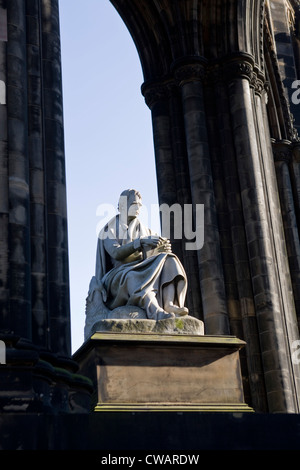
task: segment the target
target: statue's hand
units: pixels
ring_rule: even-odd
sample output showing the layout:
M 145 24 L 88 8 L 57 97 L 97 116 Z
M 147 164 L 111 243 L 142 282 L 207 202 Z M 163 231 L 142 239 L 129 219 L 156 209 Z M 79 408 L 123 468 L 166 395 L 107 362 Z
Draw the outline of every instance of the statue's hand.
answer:
M 148 248 L 153 247 L 153 248 L 157 247 L 160 243 L 161 237 L 154 235 L 156 236 L 142 237 L 141 236 L 140 242 L 141 240 L 141 245 L 146 248 Z
M 158 252 L 167 253 L 172 253 L 171 243 L 168 239 L 158 236 L 150 236 L 148 237 L 143 237 L 140 239 L 142 247 L 146 249 L 152 249 L 156 248 Z
M 169 240 L 165 238 L 161 238 L 158 247 L 158 251 L 168 253 L 172 253 L 172 249 L 171 244 Z

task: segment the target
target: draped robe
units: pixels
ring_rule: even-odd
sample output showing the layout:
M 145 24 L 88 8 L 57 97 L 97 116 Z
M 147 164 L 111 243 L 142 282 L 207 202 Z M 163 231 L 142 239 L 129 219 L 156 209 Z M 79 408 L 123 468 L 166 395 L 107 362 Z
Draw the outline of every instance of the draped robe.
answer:
M 187 287 L 187 280 L 183 265 L 174 253 L 160 253 L 154 252 L 147 255 L 143 251 L 140 241 L 140 237 L 147 237 L 155 235 L 151 230 L 147 228 L 136 218 L 131 221 L 128 226 L 121 223 L 119 214 L 103 228 L 98 237 L 95 278 L 102 284 L 105 294 L 105 304 L 111 310 L 124 305 L 133 305 L 144 309 L 148 318 L 156 318 L 158 313 L 163 312 L 164 300 L 164 287 L 171 283 L 175 285 L 175 296 L 173 300 L 174 304 L 180 307 L 184 306 Z M 118 259 L 118 248 L 132 242 L 135 251 L 124 259 Z M 184 280 L 180 285 L 180 290 L 178 286 L 178 280 Z

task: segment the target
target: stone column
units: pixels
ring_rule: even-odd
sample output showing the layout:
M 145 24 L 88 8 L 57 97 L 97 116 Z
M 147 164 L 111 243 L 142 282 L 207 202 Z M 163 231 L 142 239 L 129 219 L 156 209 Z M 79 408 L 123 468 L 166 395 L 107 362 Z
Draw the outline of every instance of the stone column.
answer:
M 64 142 L 62 97 L 61 64 L 58 0 L 41 0 L 43 60 L 42 67 L 43 79 L 44 121 L 45 143 L 46 173 L 47 217 L 48 278 L 49 296 L 49 311 L 51 338 L 51 349 L 62 356 L 70 354 L 70 339 L 69 280 L 67 226 L 66 188 Z
M 290 166 L 292 165 L 293 153 L 293 147 L 291 142 L 286 140 L 282 141 L 273 142 L 273 149 L 277 180 L 280 199 L 282 216 L 283 220 L 287 250 L 287 257 L 288 257 L 293 289 L 294 300 L 299 324 L 300 326 L 300 251 L 299 234 L 297 222 L 293 191 L 291 182 L 290 171 Z
M 158 192 L 160 205 L 166 204 L 171 208 L 175 204 L 181 206 L 181 220 L 176 220 L 170 212 L 171 239 L 173 252 L 179 257 L 185 268 L 189 280 L 186 304 L 193 316 L 202 319 L 202 312 L 197 265 L 197 259 L 194 252 L 186 251 L 183 225 L 184 205 L 192 203 L 189 188 L 189 176 L 186 161 L 186 148 L 184 131 L 182 120 L 181 97 L 176 86 L 172 80 L 144 83 L 142 87 L 142 92 L 148 106 L 151 110 L 156 167 Z M 175 231 L 183 233 L 181 238 L 174 238 Z
M 278 180 L 275 167 L 267 114 L 266 103 L 266 92 L 259 79 L 255 77 L 254 86 L 255 111 L 258 129 L 259 146 L 261 155 L 262 169 L 264 177 L 270 215 L 270 226 L 272 229 L 274 252 L 274 263 L 276 267 L 277 275 L 277 286 L 281 304 L 282 314 L 282 329 L 285 340 L 285 348 L 287 352 L 287 357 L 291 359 L 293 352 L 293 342 L 299 339 L 299 332 L 292 285 L 292 279 L 297 284 L 294 271 L 292 277 L 289 259 L 289 249 L 296 249 L 294 253 L 296 257 L 297 245 L 299 254 L 299 239 L 295 238 L 295 232 L 293 241 L 287 234 L 287 225 L 285 225 L 286 220 L 282 215 L 280 209 L 280 193 L 281 189 L 278 188 Z M 291 390 L 293 391 L 296 410 L 299 406 L 300 380 L 300 371 L 299 366 L 289 359 L 290 376 L 294 379 L 291 382 Z M 294 207 L 289 206 L 289 209 L 293 209 L 293 214 L 290 213 L 288 224 L 291 227 L 296 228 L 295 214 Z M 287 183 L 286 190 L 289 194 L 289 189 L 288 181 L 284 181 Z
M 171 120 L 169 110 L 169 84 L 162 82 L 144 84 L 142 88 L 142 92 L 145 97 L 146 103 L 151 110 L 153 134 L 154 148 L 156 169 L 159 204 L 161 208 L 165 205 L 170 208 L 177 203 L 177 191 L 172 148 L 171 129 Z M 182 253 L 181 240 L 174 238 L 174 223 L 173 214 L 170 213 L 170 233 L 161 233 L 171 239 L 174 252 L 182 259 Z
M 290 164 L 290 175 L 293 194 L 294 199 L 295 213 L 298 226 L 300 232 L 300 142 L 293 142 L 291 150 L 292 150 L 292 158 Z
M 167 204 L 170 206 L 177 201 L 174 166 L 172 150 L 171 129 L 171 122 L 169 110 L 169 82 L 160 81 L 162 82 L 144 83 L 142 87 L 142 91 L 147 105 L 151 110 L 153 134 L 156 168 L 159 204 Z
M 268 157 L 260 154 L 259 143 L 259 123 L 255 119 L 253 91 L 249 85 L 253 77 L 253 62 L 250 57 L 240 56 L 226 64 L 228 79 L 229 96 L 236 154 L 247 243 L 256 313 L 269 410 L 271 412 L 299 412 L 295 396 L 294 376 L 290 374 L 290 360 L 287 353 L 285 322 L 281 296 L 278 285 L 276 252 L 269 215 L 270 209 L 263 167 L 261 159 Z
M 26 3 L 27 25 L 27 61 L 28 83 L 28 152 L 30 171 L 30 205 L 31 227 L 31 269 L 32 303 L 32 340 L 35 345 L 47 350 L 50 346 L 49 335 L 47 269 L 47 227 L 46 212 L 47 206 L 45 180 L 44 123 L 43 94 L 42 85 L 43 81 L 42 64 L 41 8 L 39 0 L 34 0 Z
M 25 1 L 21 0 L 12 0 L 7 3 L 8 27 L 7 60 L 7 105 L 9 176 L 9 202 L 10 206 L 9 219 L 9 261 L 10 313 L 10 326 L 15 334 L 31 341 L 31 283 L 30 268 L 31 260 L 30 237 L 30 212 L 28 146 L 27 88 L 26 25 Z
M 232 131 L 230 112 L 230 102 L 226 82 L 223 74 L 217 67 L 208 78 L 209 82 L 214 83 L 215 99 L 218 111 L 217 126 L 220 138 L 220 157 L 223 163 L 223 180 L 226 193 L 226 201 L 228 209 L 228 222 L 230 226 L 232 249 L 231 255 L 234 265 L 234 272 L 231 277 L 232 282 L 236 281 L 239 302 L 237 307 L 229 310 L 230 325 L 232 334 L 244 339 L 246 343 L 245 352 L 241 350 L 241 359 L 242 369 L 246 377 L 244 386 L 246 394 L 249 385 L 251 393 L 251 404 L 256 411 L 264 412 L 268 410 L 266 399 L 263 371 L 260 355 L 260 345 L 253 294 L 251 274 L 250 270 L 244 219 L 234 142 L 234 135 Z
M 228 170 L 224 164 L 224 159 L 229 158 L 229 155 L 223 151 L 223 142 L 219 136 L 222 131 L 224 136 L 224 127 L 229 123 L 223 117 L 220 112 L 220 106 L 224 96 L 218 93 L 220 90 L 220 83 L 215 83 L 214 74 L 209 72 L 205 84 L 204 92 L 207 127 L 210 149 L 211 163 L 218 223 L 220 240 L 220 246 L 222 261 L 227 302 L 228 315 L 230 326 L 230 332 L 240 338 L 243 336 L 240 312 L 239 301 L 233 253 L 233 249 L 231 233 L 230 216 L 226 194 L 226 184 L 224 184 L 224 177 Z
M 190 178 L 191 196 L 194 207 L 198 204 L 204 204 L 205 217 L 204 222 L 204 245 L 202 249 L 197 251 L 202 300 L 203 314 L 206 334 L 229 334 L 229 325 L 220 244 L 214 188 L 210 154 L 208 140 L 202 81 L 205 73 L 205 65 L 201 61 L 184 64 L 180 63 L 174 64 L 174 72 L 177 83 L 181 90 L 182 103 Z
M 66 222 L 63 139 L 62 104 L 60 75 L 59 30 L 57 2 L 49 0 L 11 0 L 4 2 L 0 0 L 0 8 L 7 6 L 8 30 L 7 44 L 1 21 L 0 42 L 0 220 L 0 340 L 4 341 L 6 365 L 0 367 L 1 383 L 0 412 L 19 413 L 60 413 L 89 410 L 89 404 L 85 402 L 87 389 L 81 377 L 74 374 L 78 366 L 70 358 L 71 347 L 69 313 L 66 230 Z
M 0 41 L 0 78 L 2 89 L 0 107 L 0 195 L 0 281 L 0 332 L 10 331 L 9 306 L 9 246 L 8 230 L 9 216 L 8 178 L 8 172 L 7 117 L 7 58 L 7 42 L 4 34 Z M 7 12 L 6 7 L 6 1 L 0 0 L 0 13 L 6 17 Z M 5 32 L 7 32 L 7 25 Z
M 191 315 L 197 318 L 203 319 L 203 312 L 201 294 L 199 287 L 199 279 L 197 253 L 193 250 L 186 250 L 186 243 L 189 243 L 186 237 L 186 233 L 184 225 L 184 214 L 188 207 L 192 205 L 192 199 L 190 185 L 190 177 L 188 165 L 188 161 L 184 123 L 184 119 L 182 111 L 182 103 L 180 89 L 177 87 L 175 82 L 171 82 L 168 87 L 169 91 L 169 101 L 170 129 L 172 145 L 172 149 L 175 173 L 177 203 L 182 207 L 182 239 L 180 242 L 180 251 L 181 259 L 184 265 L 188 278 L 187 305 Z

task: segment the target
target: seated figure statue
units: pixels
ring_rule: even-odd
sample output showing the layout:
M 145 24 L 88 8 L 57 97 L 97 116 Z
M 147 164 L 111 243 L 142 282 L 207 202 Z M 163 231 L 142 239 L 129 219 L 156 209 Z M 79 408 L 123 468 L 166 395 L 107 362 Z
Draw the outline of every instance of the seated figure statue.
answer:
M 91 280 L 87 304 L 91 306 L 97 294 L 95 314 L 102 318 L 114 318 L 114 312 L 120 311 L 120 307 L 129 306 L 136 307 L 139 312 L 145 312 L 140 318 L 159 320 L 188 315 L 188 309 L 184 306 L 187 288 L 187 278 L 183 267 L 177 256 L 172 253 L 170 242 L 154 233 L 140 222 L 138 216 L 142 203 L 141 196 L 138 191 L 130 189 L 122 192 L 118 205 L 119 214 L 112 218 L 100 232 L 98 237 L 95 275 Z

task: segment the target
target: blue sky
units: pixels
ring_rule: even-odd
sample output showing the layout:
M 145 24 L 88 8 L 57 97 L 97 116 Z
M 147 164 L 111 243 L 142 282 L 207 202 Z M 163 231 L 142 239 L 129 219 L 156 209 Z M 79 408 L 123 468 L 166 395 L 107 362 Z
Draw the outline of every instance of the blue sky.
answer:
M 138 55 L 132 39 L 120 16 L 108 0 L 59 0 L 60 11 L 65 135 L 68 211 L 69 251 L 72 340 L 72 352 L 76 351 L 83 343 L 83 333 L 85 318 L 85 301 L 90 280 L 94 274 L 97 237 L 97 228 L 103 219 L 96 210 L 104 204 L 113 204 L 116 208 L 120 192 L 124 189 L 133 188 L 141 191 L 145 208 L 144 219 L 155 230 L 159 230 L 159 224 L 153 206 L 157 205 L 157 193 L 151 115 L 140 90 L 143 80 L 143 75 Z

